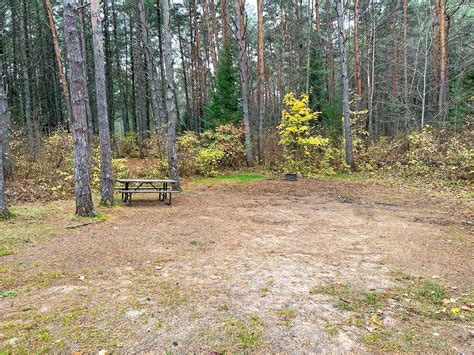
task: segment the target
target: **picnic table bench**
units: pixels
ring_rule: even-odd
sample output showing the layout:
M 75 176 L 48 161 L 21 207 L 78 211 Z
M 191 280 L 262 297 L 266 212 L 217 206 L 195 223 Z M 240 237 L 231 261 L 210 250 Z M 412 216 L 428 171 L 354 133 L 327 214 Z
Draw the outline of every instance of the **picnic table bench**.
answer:
M 175 184 L 178 183 L 174 180 L 160 179 L 117 179 L 117 182 L 123 184 L 123 186 L 117 187 L 115 188 L 121 191 L 122 197 L 122 201 L 131 204 L 133 194 L 138 193 L 159 193 L 159 201 L 162 201 L 169 205 L 171 204 L 172 194 L 179 193 L 179 190 L 175 190 Z

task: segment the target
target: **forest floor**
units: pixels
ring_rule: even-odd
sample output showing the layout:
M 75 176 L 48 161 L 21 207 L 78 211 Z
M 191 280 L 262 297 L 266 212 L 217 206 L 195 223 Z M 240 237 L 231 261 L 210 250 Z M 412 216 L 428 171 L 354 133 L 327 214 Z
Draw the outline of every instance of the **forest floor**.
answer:
M 301 179 L 296 182 L 264 179 L 255 181 L 212 179 L 185 183 L 185 191 L 169 206 L 147 199 L 111 209 L 101 209 L 101 215 L 94 219 L 73 219 L 72 201 L 22 205 L 15 208 L 16 218 L 0 226 L 0 347 L 5 351 L 100 351 L 138 352 L 156 350 L 163 352 L 293 352 L 385 350 L 404 351 L 457 351 L 469 353 L 474 349 L 474 243 L 472 231 L 472 210 L 453 199 L 406 187 L 393 187 L 361 182 L 320 179 Z

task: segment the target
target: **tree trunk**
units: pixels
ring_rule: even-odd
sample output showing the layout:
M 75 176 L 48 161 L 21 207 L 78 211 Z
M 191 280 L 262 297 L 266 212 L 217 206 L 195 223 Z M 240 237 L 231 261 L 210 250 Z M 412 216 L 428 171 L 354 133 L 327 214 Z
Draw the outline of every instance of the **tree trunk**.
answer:
M 112 50 L 111 46 L 110 33 L 110 27 L 109 4 L 110 0 L 103 1 L 103 37 L 104 53 L 105 67 L 106 89 L 107 105 L 109 124 L 109 133 L 112 139 L 112 142 L 115 152 L 118 150 L 115 139 L 115 119 L 114 80 Z
M 100 15 L 99 0 L 91 0 L 91 17 L 93 41 L 94 53 L 95 75 L 96 88 L 97 108 L 100 141 L 101 157 L 101 204 L 107 206 L 112 206 L 114 202 L 113 191 L 112 164 L 111 159 L 111 150 L 109 126 L 107 103 L 107 94 L 105 74 L 105 60 L 103 42 L 102 25 Z
M 428 37 L 429 39 L 429 35 L 427 32 L 425 35 L 425 48 L 423 76 L 423 80 L 422 99 L 422 105 L 421 118 L 420 127 L 423 128 L 425 124 L 426 104 L 427 79 L 428 60 L 429 44 Z
M 283 100 L 285 93 L 285 89 L 283 81 L 283 72 L 285 64 L 285 48 L 286 38 L 284 20 L 285 22 L 285 15 L 284 11 L 283 0 L 280 0 L 280 26 L 281 38 L 280 59 L 278 71 L 278 80 L 279 96 L 279 100 L 280 108 L 283 107 Z
M 74 143 L 74 164 L 75 168 L 74 175 L 76 203 L 76 213 L 80 216 L 95 216 L 95 212 L 92 200 L 90 181 L 90 163 L 87 139 L 87 125 L 85 96 L 86 88 L 83 69 L 83 61 L 79 34 L 77 28 L 77 21 L 78 17 L 77 10 L 78 5 L 77 0 L 63 0 L 64 10 L 64 35 L 69 66 L 71 91 L 71 105 L 73 113 L 72 117 L 74 118 L 72 127 Z
M 358 36 L 359 16 L 359 0 L 354 0 L 354 73 L 359 100 L 362 99 L 362 87 L 361 68 L 359 50 Z
M 163 0 L 163 20 L 164 24 L 163 28 L 164 42 L 164 58 L 166 77 L 166 104 L 168 115 L 168 140 L 167 144 L 168 156 L 168 162 L 171 179 L 176 180 L 175 189 L 180 189 L 180 183 L 176 145 L 177 108 L 175 104 L 174 71 L 173 70 L 172 43 L 170 29 L 170 23 L 169 0 Z
M 310 92 L 310 80 L 311 58 L 312 36 L 312 16 L 311 1 L 313 0 L 307 0 L 307 33 L 306 56 L 306 84 L 305 91 L 308 96 L 309 96 Z
M 206 89 L 205 87 L 204 70 L 202 57 L 201 50 L 202 52 L 201 46 L 200 31 L 198 23 L 197 16 L 196 0 L 192 0 L 192 14 L 194 30 L 194 35 L 195 47 L 194 51 L 196 68 L 195 66 L 196 84 L 196 96 L 197 100 L 196 111 L 196 117 L 198 120 L 197 125 L 199 133 L 203 127 L 203 120 L 202 120 L 204 105 L 204 93 Z
M 263 15 L 263 0 L 257 0 L 258 29 L 258 88 L 257 92 L 258 112 L 258 145 L 259 159 L 260 163 L 265 163 L 264 148 L 264 130 L 265 108 L 265 89 L 264 84 L 265 70 L 264 47 L 264 38 Z
M 120 48 L 118 38 L 117 20 L 117 16 L 115 0 L 112 0 L 112 12 L 113 30 L 113 34 L 115 50 L 114 54 L 117 78 L 119 83 L 122 102 L 121 103 L 121 115 L 124 135 L 127 135 L 130 129 L 129 124 L 128 110 L 127 103 L 127 95 L 125 87 L 126 87 L 127 79 L 123 77 L 122 67 L 120 61 Z M 126 30 L 125 33 L 126 36 Z
M 215 0 L 209 0 L 211 15 L 213 26 L 213 32 L 215 48 L 217 60 L 218 62 L 218 57 L 217 53 L 219 50 L 219 46 L 218 27 L 216 9 L 216 7 L 214 1 Z
M 22 68 L 23 89 L 25 110 L 25 114 L 27 133 L 27 137 L 30 159 L 35 161 L 36 149 L 36 142 L 33 124 L 32 102 L 31 93 L 31 85 L 32 81 L 30 77 L 29 67 L 30 63 L 30 50 L 27 18 L 28 16 L 27 5 L 27 0 L 22 1 L 23 6 L 22 23 L 23 29 L 22 33 L 24 43 L 20 45 L 22 58 L 21 68 Z
M 149 35 L 149 29 L 146 18 L 144 4 L 144 0 L 138 0 L 137 6 L 140 24 L 142 45 L 146 63 L 149 86 L 150 86 L 151 102 L 153 114 L 159 134 L 160 138 L 164 138 L 161 132 L 166 121 L 163 105 L 162 87 L 158 80 L 158 76 L 153 59 L 154 57 L 152 53 Z
M 438 21 L 433 21 L 432 27 L 433 39 L 433 72 L 432 95 L 432 109 L 437 111 L 438 107 L 439 83 L 439 40 Z M 438 0 L 434 0 L 433 9 L 433 16 L 438 17 L 438 8 L 436 3 Z
M 229 16 L 227 2 L 231 0 L 220 0 L 221 8 L 222 33 L 223 43 L 228 39 L 229 21 Z
M 4 147 L 8 145 L 7 141 L 8 137 L 6 130 L 7 126 L 8 117 L 8 105 L 3 78 L 3 53 L 0 53 L 0 221 L 7 219 L 10 217 L 6 202 L 4 179 Z M 0 27 L 0 42 L 4 41 L 3 40 L 4 30 L 2 20 L 2 27 Z
M 84 94 L 85 98 L 86 112 L 88 132 L 88 140 L 91 150 L 94 140 L 94 123 L 89 94 L 89 89 L 87 67 L 87 56 L 86 33 L 86 26 L 83 13 L 84 9 L 78 10 L 80 26 L 80 32 L 79 32 L 83 62 L 83 67 L 85 87 L 87 88 Z M 79 6 L 84 6 L 84 0 L 79 0 Z
M 408 22 L 408 0 L 403 0 L 403 27 L 404 49 L 404 92 L 405 104 L 408 108 L 409 101 L 408 103 L 408 36 L 407 32 Z
M 144 65 L 142 55 L 140 48 L 140 38 L 139 31 L 138 28 L 135 32 L 135 36 L 131 38 L 132 44 L 132 52 L 133 50 L 132 59 L 133 83 L 132 90 L 135 94 L 134 99 L 135 124 L 137 131 L 139 150 L 139 155 L 141 159 L 144 158 L 145 123 L 146 96 L 146 85 L 144 75 Z
M 55 59 L 58 71 L 60 81 L 62 85 L 64 100 L 66 105 L 69 125 L 70 125 L 72 121 L 71 114 L 72 112 L 70 99 L 69 88 L 63 64 L 57 33 L 54 17 L 50 0 L 44 0 L 46 8 L 49 21 L 50 30 L 51 30 L 54 49 L 55 55 Z
M 399 42 L 398 37 L 397 14 L 398 0 L 393 0 L 391 12 L 392 12 L 391 17 L 392 17 L 391 22 L 392 22 L 391 26 L 392 34 L 392 65 L 391 63 L 392 71 L 392 92 L 391 94 L 393 99 L 396 100 L 398 97 L 398 70 L 399 58 L 398 46 Z M 398 130 L 398 124 L 397 126 L 397 132 Z M 398 114 L 397 117 L 398 120 Z
M 342 0 L 336 0 L 336 4 L 338 28 L 338 36 L 341 70 L 341 74 L 343 85 L 343 101 L 344 129 L 345 145 L 346 163 L 354 170 L 354 164 L 352 152 L 352 144 L 351 121 L 350 117 L 349 94 L 349 80 L 347 72 L 345 41 L 344 26 L 344 17 L 343 13 Z
M 185 100 L 187 120 L 190 121 L 192 117 L 189 95 L 188 81 L 188 77 L 187 73 L 186 64 L 182 40 L 181 29 L 180 21 L 178 19 L 177 24 L 179 49 L 180 49 L 181 62 L 183 74 L 183 82 L 184 88 L 183 88 L 185 95 Z M 192 128 L 188 124 L 188 129 Z
M 369 138 L 373 140 L 374 138 L 374 124 L 373 120 L 374 114 L 373 109 L 373 105 L 375 89 L 375 63 L 376 55 L 375 57 L 376 41 L 376 21 L 374 5 L 374 0 L 370 0 L 371 12 L 371 25 L 370 44 L 369 48 L 370 52 L 370 67 L 367 71 L 368 75 L 368 112 L 368 126 Z
M 333 41 L 332 37 L 333 29 L 331 14 L 330 0 L 326 0 L 326 5 L 327 27 L 327 55 L 328 77 L 328 100 L 331 104 L 333 102 L 335 94 L 335 75 L 334 62 L 333 45 Z
M 206 30 L 209 43 L 209 49 L 213 67 L 214 74 L 216 72 L 218 63 L 217 61 L 217 57 L 216 48 L 215 48 L 213 35 L 211 29 L 209 17 L 209 5 L 207 1 L 208 0 L 203 0 L 204 15 L 205 21 Z
M 438 19 L 439 41 L 440 65 L 440 84 L 438 106 L 439 115 L 442 120 L 446 120 L 447 116 L 448 102 L 448 94 L 447 69 L 447 56 L 446 25 L 446 4 L 445 0 L 438 0 Z
M 6 84 L 3 80 L 3 72 L 4 40 L 3 42 L 4 34 L 3 35 L 4 27 L 4 10 L 0 10 L 0 86 L 1 84 L 0 93 L 0 130 L 3 126 L 3 137 L 0 141 L 3 151 L 1 155 L 2 159 L 2 165 L 0 168 L 2 171 L 4 180 L 7 180 L 13 177 L 13 159 L 12 148 L 10 143 L 11 129 L 11 120 L 8 108 L 8 102 L 6 92 Z
M 235 0 L 235 8 L 237 28 L 236 33 L 238 48 L 238 60 L 240 73 L 243 116 L 243 120 L 245 141 L 246 157 L 248 166 L 253 166 L 254 162 L 251 139 L 249 112 L 248 87 L 248 61 L 245 18 L 245 0 Z

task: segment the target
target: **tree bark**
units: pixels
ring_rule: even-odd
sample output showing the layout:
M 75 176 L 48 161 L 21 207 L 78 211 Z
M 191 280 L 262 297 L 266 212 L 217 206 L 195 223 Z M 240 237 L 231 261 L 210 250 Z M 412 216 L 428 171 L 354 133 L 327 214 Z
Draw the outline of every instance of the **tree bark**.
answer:
M 240 74 L 243 117 L 244 134 L 245 140 L 246 158 L 248 166 L 253 166 L 254 160 L 252 148 L 250 126 L 249 111 L 248 88 L 248 61 L 245 18 L 245 0 L 235 0 L 235 14 L 237 24 L 236 35 L 238 47 L 238 59 Z
M 209 5 L 207 0 L 203 0 L 204 15 L 205 21 L 206 30 L 209 43 L 209 49 L 213 67 L 214 74 L 217 69 L 218 62 L 217 61 L 217 57 L 216 48 L 214 42 L 214 37 L 211 30 L 209 15 Z
M 89 91 L 88 75 L 87 68 L 87 56 L 86 33 L 86 28 L 84 18 L 83 8 L 78 11 L 80 25 L 80 29 L 79 33 L 83 60 L 83 67 L 85 87 L 88 89 L 84 92 L 85 98 L 86 112 L 88 132 L 88 141 L 90 146 L 89 149 L 91 149 L 94 142 L 94 121 L 90 102 Z M 84 0 L 79 0 L 79 6 L 84 6 Z
M 354 73 L 356 84 L 358 97 L 362 100 L 362 87 L 361 68 L 359 50 L 358 36 L 359 20 L 359 0 L 354 0 Z
M 328 100 L 331 104 L 333 102 L 335 94 L 335 75 L 334 62 L 333 45 L 333 41 L 332 37 L 333 29 L 331 14 L 330 0 L 326 0 L 326 6 L 327 28 L 327 55 L 328 77 Z
M 102 23 L 101 24 L 100 13 L 99 0 L 91 0 L 91 18 L 94 53 L 95 77 L 96 87 L 97 109 L 99 128 L 100 143 L 101 155 L 101 183 L 100 187 L 101 193 L 101 204 L 107 206 L 112 206 L 114 202 L 113 191 L 113 186 L 111 149 L 107 102 L 107 94 L 105 72 L 105 60 L 103 44 Z
M 307 33 L 306 56 L 306 84 L 305 91 L 308 96 L 309 96 L 310 92 L 310 80 L 311 58 L 312 36 L 312 14 L 311 1 L 313 0 L 307 0 Z
M 113 34 L 115 50 L 114 53 L 117 78 L 119 83 L 122 102 L 121 103 L 121 112 L 123 128 L 124 135 L 127 135 L 130 129 L 129 124 L 129 120 L 127 102 L 127 95 L 125 87 L 126 87 L 127 79 L 123 77 L 122 67 L 120 61 L 120 49 L 118 37 L 118 33 L 117 16 L 115 0 L 112 0 L 112 12 L 113 30 Z
M 408 108 L 409 101 L 408 103 L 408 35 L 407 31 L 408 25 L 408 0 L 403 0 L 403 27 L 404 49 L 404 92 L 405 104 Z
M 62 85 L 63 93 L 67 111 L 69 125 L 71 125 L 72 120 L 71 116 L 72 112 L 70 99 L 69 88 L 63 64 L 59 43 L 57 33 L 54 17 L 50 0 L 44 0 L 47 12 L 49 23 L 50 28 L 52 36 L 54 49 L 55 53 L 55 59 L 58 71 L 60 81 Z
M 6 130 L 7 126 L 8 119 L 8 105 L 3 78 L 3 53 L 0 53 L 0 121 L 0 221 L 10 218 L 10 214 L 6 202 L 6 198 L 4 180 L 4 147 L 8 145 L 7 138 L 8 140 L 8 135 Z M 0 29 L 0 43 L 3 39 L 4 31 L 3 25 Z
M 393 99 L 396 100 L 398 97 L 398 74 L 399 56 L 398 47 L 399 43 L 398 36 L 397 16 L 398 0 L 393 0 L 391 12 L 392 12 L 391 17 L 392 17 L 391 22 L 392 22 L 391 26 L 392 34 L 392 66 L 391 64 L 392 72 L 392 92 L 391 94 Z M 398 130 L 398 124 L 397 126 L 397 132 Z M 397 117 L 398 120 L 398 114 Z
M 168 156 L 168 162 L 171 179 L 176 180 L 175 189 L 180 189 L 180 183 L 176 145 L 176 143 L 177 108 L 175 102 L 174 72 L 173 69 L 172 44 L 170 29 L 170 23 L 169 0 L 163 0 L 163 16 L 164 54 L 164 58 L 166 78 L 166 104 L 168 115 L 168 140 L 167 144 Z
M 433 110 L 438 110 L 439 81 L 439 39 L 438 20 L 433 21 L 432 27 L 433 39 L 433 79 L 432 88 L 433 86 L 432 93 L 432 106 Z M 436 20 L 438 17 L 438 13 L 437 0 L 433 0 L 433 16 L 436 16 Z
M 258 114 L 258 141 L 259 163 L 265 163 L 264 140 L 264 131 L 265 109 L 265 89 L 264 85 L 265 73 L 264 44 L 264 37 L 263 14 L 263 0 L 257 0 L 258 29 L 258 87 L 257 92 Z
M 368 76 L 368 126 L 369 138 L 373 140 L 374 138 L 374 126 L 373 117 L 374 119 L 373 105 L 375 89 L 375 62 L 376 58 L 375 54 L 376 46 L 376 21 L 374 5 L 374 0 L 370 0 L 370 4 L 371 10 L 370 9 L 371 19 L 371 28 L 369 52 L 370 54 L 370 68 L 367 69 Z
M 338 36 L 341 70 L 341 74 L 343 85 L 343 103 L 342 101 L 344 120 L 344 129 L 345 145 L 346 163 L 354 170 L 354 164 L 352 150 L 352 144 L 351 121 L 350 116 L 349 93 L 349 80 L 347 72 L 345 41 L 344 26 L 344 17 L 342 4 L 342 0 L 336 0 L 336 4 L 338 28 Z
M 439 41 L 440 65 L 440 84 L 438 106 L 438 114 L 442 120 L 446 120 L 447 116 L 448 102 L 448 94 L 447 69 L 447 56 L 446 25 L 446 0 L 438 0 L 438 19 Z
M 23 6 L 22 23 L 23 29 L 22 33 L 24 42 L 21 46 L 20 44 L 22 60 L 21 66 L 22 70 L 23 90 L 25 109 L 25 114 L 29 155 L 31 160 L 35 160 L 36 152 L 36 141 L 33 123 L 32 98 L 31 97 L 31 83 L 32 81 L 30 77 L 29 67 L 30 63 L 30 49 L 27 18 L 28 16 L 27 0 L 22 1 Z
M 139 30 L 136 28 L 134 37 L 131 38 L 133 55 L 132 53 L 132 59 L 133 83 L 132 90 L 134 94 L 134 108 L 136 124 L 135 125 L 137 130 L 138 135 L 139 154 L 141 159 L 144 158 L 145 123 L 146 95 L 146 84 L 144 76 L 144 66 L 140 44 L 140 39 Z M 140 24 L 137 25 L 141 27 Z
M 85 94 L 87 90 L 85 83 L 83 68 L 83 61 L 79 34 L 77 28 L 77 21 L 78 17 L 77 10 L 78 5 L 77 0 L 63 0 L 64 12 L 64 34 L 67 56 L 70 70 L 71 100 L 71 105 L 73 113 L 72 117 L 74 118 L 72 127 L 74 144 L 74 174 L 76 205 L 76 213 L 80 216 L 95 216 L 95 212 L 93 204 L 90 183 L 90 163 L 87 139 L 87 124 Z
M 192 116 L 189 96 L 188 79 L 187 71 L 186 66 L 186 59 L 184 54 L 183 41 L 181 33 L 181 27 L 179 19 L 177 24 L 178 36 L 178 40 L 180 52 L 182 69 L 183 75 L 183 82 L 184 88 L 183 88 L 185 95 L 186 114 L 188 123 L 192 118 Z M 188 129 L 191 129 L 190 128 L 188 124 Z
M 6 94 L 6 84 L 3 80 L 3 72 L 4 40 L 4 10 L 0 9 L 0 79 L 3 90 L 0 91 L 0 115 L 3 115 L 0 120 L 0 130 L 3 126 L 3 138 L 0 142 L 3 150 L 2 155 L 2 167 L 0 167 L 3 173 L 4 180 L 7 180 L 13 177 L 13 159 L 12 148 L 10 143 L 11 129 L 11 119 L 8 108 L 8 102 Z M 1 108 L 2 102 L 5 108 Z
M 161 132 L 166 121 L 163 104 L 162 86 L 158 81 L 158 77 L 155 65 L 154 64 L 149 35 L 149 29 L 146 18 L 144 4 L 144 0 L 138 0 L 137 6 L 140 24 L 141 38 L 146 63 L 149 86 L 150 86 L 151 102 L 153 114 L 160 138 L 164 138 Z

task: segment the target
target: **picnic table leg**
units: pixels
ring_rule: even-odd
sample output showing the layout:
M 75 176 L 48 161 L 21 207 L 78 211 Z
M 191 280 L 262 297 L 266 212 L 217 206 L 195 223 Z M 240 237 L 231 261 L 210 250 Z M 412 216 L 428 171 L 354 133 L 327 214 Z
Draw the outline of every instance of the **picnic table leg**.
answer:
M 123 200 L 125 204 L 128 200 L 128 193 L 125 193 L 124 199 Z M 129 182 L 125 182 L 125 191 L 128 191 L 129 189 Z

